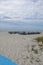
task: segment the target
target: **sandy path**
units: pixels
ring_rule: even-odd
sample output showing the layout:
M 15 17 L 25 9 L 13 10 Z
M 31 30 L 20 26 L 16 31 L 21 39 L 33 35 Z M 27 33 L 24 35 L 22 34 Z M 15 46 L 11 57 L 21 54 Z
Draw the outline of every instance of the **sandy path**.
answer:
M 38 34 L 37 35 L 18 35 L 18 34 L 12 34 L 12 35 L 11 34 L 8 34 L 8 32 L 0 32 L 0 54 L 1 54 L 9 58 L 9 59 L 11 59 L 12 61 L 17 62 L 19 65 L 39 65 L 40 64 L 40 65 L 43 65 L 43 61 L 42 60 L 43 60 L 43 51 L 40 51 L 37 42 L 36 42 L 33 40 L 35 37 L 42 36 L 43 35 L 43 33 L 38 35 Z M 38 50 L 38 54 L 34 54 L 34 52 L 31 50 L 32 49 L 32 45 L 36 45 L 35 47 L 36 47 L 37 50 Z M 38 61 L 36 62 L 37 59 L 38 57 Z M 33 61 L 32 61 L 32 57 L 33 57 Z M 41 56 L 40 53 L 42 53 Z M 41 62 L 39 63 L 39 61 Z M 39 56 L 40 56 L 40 57 Z M 41 60 L 41 61 L 40 61 Z

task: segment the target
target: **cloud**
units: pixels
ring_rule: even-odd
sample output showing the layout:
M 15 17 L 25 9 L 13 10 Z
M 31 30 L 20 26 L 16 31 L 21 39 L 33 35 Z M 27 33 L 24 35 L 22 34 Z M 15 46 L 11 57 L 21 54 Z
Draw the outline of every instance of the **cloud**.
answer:
M 35 3 L 39 1 L 40 0 L 30 0 Z
M 38 18 L 43 18 L 43 0 L 0 0 L 0 19 L 6 20 L 4 19 L 11 20 L 21 20 L 21 21 L 26 19 L 26 18 L 30 19 L 28 18 L 32 19 L 30 18 L 38 19 L 36 18 L 40 19 Z

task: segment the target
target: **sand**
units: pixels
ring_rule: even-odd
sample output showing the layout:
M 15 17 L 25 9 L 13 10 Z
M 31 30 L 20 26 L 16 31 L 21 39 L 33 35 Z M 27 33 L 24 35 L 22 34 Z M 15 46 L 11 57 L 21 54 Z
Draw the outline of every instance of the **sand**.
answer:
M 7 32 L 0 32 L 0 54 L 1 54 L 6 57 L 17 63 L 19 65 L 43 65 L 43 49 L 40 49 L 39 45 L 38 47 L 38 43 L 33 39 L 35 38 L 43 35 L 43 33 L 39 34 L 34 35 L 36 34 L 32 35 L 24 35 L 14 34 L 10 34 Z

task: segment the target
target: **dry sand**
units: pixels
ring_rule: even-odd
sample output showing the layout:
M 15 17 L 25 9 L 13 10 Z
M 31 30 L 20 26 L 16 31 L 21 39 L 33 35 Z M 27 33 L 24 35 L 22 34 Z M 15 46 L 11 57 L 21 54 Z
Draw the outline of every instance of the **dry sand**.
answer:
M 39 36 L 42 36 L 43 34 L 43 33 L 34 35 L 24 35 L 14 34 L 10 34 L 7 32 L 0 32 L 0 54 L 1 54 L 5 56 L 15 62 L 19 65 L 43 65 L 43 49 L 40 49 L 39 45 L 38 47 L 38 43 L 33 39 Z

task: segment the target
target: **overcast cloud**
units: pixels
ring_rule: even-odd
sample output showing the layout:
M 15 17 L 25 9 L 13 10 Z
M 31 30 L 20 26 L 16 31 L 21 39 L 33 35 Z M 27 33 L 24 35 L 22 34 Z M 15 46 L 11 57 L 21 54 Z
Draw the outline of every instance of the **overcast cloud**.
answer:
M 21 20 L 21 21 L 25 20 L 29 19 L 28 20 L 32 18 L 36 19 L 34 18 L 38 19 L 42 18 L 43 20 L 43 0 L 0 0 L 0 21 L 2 19 L 3 20 L 7 19 L 8 21 L 8 19 L 13 20 Z

